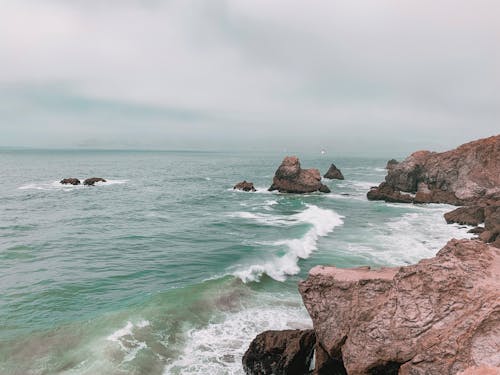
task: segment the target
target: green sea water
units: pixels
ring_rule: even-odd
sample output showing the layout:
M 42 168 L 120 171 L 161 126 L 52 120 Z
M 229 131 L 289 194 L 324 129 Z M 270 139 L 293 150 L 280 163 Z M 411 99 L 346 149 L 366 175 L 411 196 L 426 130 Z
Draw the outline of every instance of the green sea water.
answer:
M 442 216 L 450 207 L 443 205 L 408 205 L 366 201 L 366 191 L 384 179 L 386 160 L 322 155 L 300 155 L 303 167 L 317 167 L 324 173 L 332 161 L 343 171 L 346 181 L 325 181 L 333 191 L 329 194 L 288 195 L 268 192 L 274 172 L 284 155 L 276 153 L 113 151 L 62 151 L 0 150 L 0 327 L 0 374 L 242 374 L 241 358 L 253 337 L 263 330 L 310 327 L 311 323 L 297 291 L 297 282 L 306 277 L 308 269 L 319 264 L 333 264 L 341 267 L 396 265 L 408 264 L 433 255 L 452 237 L 467 237 L 466 228 L 446 224 Z M 59 185 L 58 181 L 65 177 L 94 177 L 105 177 L 109 181 L 92 187 Z M 232 185 L 244 179 L 253 181 L 258 189 L 256 193 L 233 192 Z

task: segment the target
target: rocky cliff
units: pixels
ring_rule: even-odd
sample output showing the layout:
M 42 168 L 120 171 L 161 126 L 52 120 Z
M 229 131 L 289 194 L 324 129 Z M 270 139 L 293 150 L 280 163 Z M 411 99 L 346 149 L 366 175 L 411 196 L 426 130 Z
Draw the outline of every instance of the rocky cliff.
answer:
M 498 135 L 464 144 L 453 150 L 441 153 L 426 151 L 419 151 L 412 154 L 402 162 L 398 163 L 394 161 L 388 165 L 388 173 L 383 183 L 378 187 L 371 190 L 367 195 L 370 200 L 384 200 L 393 202 L 438 203 L 447 203 L 457 205 L 465 204 L 482 199 L 500 199 L 500 135 Z

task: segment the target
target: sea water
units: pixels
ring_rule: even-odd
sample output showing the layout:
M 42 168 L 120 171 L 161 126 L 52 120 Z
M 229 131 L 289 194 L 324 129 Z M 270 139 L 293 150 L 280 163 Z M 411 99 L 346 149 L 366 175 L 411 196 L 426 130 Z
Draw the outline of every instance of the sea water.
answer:
M 333 190 L 330 194 L 286 195 L 268 191 L 275 170 L 285 155 L 276 153 L 117 151 L 78 151 L 2 150 L 0 156 L 0 375 L 51 374 L 242 374 L 241 358 L 253 338 L 265 329 L 310 328 L 311 323 L 297 290 L 298 281 L 305 278 L 309 269 L 319 263 L 341 267 L 406 265 L 434 255 L 450 238 L 467 238 L 467 228 L 446 224 L 442 216 L 451 206 L 395 204 L 367 201 L 366 192 L 385 178 L 385 159 L 332 157 L 328 155 L 298 155 L 304 167 L 316 167 L 325 173 L 332 161 L 342 170 L 346 180 L 323 181 Z M 60 185 L 58 181 L 66 177 L 86 178 L 97 176 L 108 180 L 93 187 Z M 245 179 L 254 182 L 258 192 L 248 193 L 233 190 L 232 185 Z

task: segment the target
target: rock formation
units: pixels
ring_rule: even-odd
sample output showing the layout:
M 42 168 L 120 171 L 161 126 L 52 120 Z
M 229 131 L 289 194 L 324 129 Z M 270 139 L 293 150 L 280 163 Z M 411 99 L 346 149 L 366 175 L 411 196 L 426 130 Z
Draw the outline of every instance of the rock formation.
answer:
M 398 161 L 394 159 L 390 159 L 387 163 L 386 166 L 386 170 L 391 169 L 396 166 L 396 165 L 400 163 Z
M 98 182 L 106 182 L 106 180 L 102 178 L 94 177 L 92 178 L 88 178 L 84 180 L 84 185 L 93 186 Z
M 433 258 L 422 261 L 412 266 L 374 270 L 368 268 L 346 269 L 318 266 L 310 271 L 308 279 L 298 285 L 306 307 L 312 319 L 318 343 L 325 352 L 321 361 L 316 358 L 316 366 L 320 366 L 322 362 L 340 357 L 348 375 L 376 374 L 455 374 L 473 366 L 500 366 L 500 250 L 475 240 L 452 240 Z
M 313 330 L 286 330 L 284 331 L 267 331 L 260 334 L 253 340 L 243 357 L 243 366 L 246 374 L 273 375 L 278 374 L 303 375 L 308 373 L 316 338 Z
M 60 181 L 60 184 L 65 184 L 78 185 L 80 184 L 80 180 L 76 178 L 65 178 Z
M 335 179 L 344 180 L 344 177 L 341 171 L 332 163 L 326 174 L 322 177 L 330 179 Z
M 233 189 L 240 190 L 248 192 L 255 192 L 256 190 L 253 183 L 251 182 L 247 182 L 245 179 L 244 181 L 237 183 L 233 188 Z
M 318 169 L 302 169 L 298 158 L 294 156 L 289 156 L 284 158 L 282 163 L 277 170 L 273 179 L 272 185 L 269 189 L 269 191 L 277 190 L 284 193 L 309 193 L 317 191 L 329 193 L 330 189 L 325 185 L 321 183 L 321 177 Z
M 460 205 L 486 198 L 500 199 L 500 135 L 498 135 L 465 144 L 453 150 L 440 153 L 425 151 L 419 151 L 412 154 L 401 163 L 388 163 L 388 173 L 383 184 L 369 192 L 368 199 L 375 200 L 385 200 L 393 202 L 398 202 L 400 192 L 413 193 L 412 201 L 416 203 L 447 203 L 455 205 Z

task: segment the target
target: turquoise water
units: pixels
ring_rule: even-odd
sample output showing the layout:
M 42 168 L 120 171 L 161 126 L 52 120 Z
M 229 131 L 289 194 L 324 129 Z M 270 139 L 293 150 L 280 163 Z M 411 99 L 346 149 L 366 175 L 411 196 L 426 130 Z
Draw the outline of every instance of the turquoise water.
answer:
M 466 229 L 445 224 L 442 214 L 451 208 L 444 205 L 411 206 L 366 201 L 368 188 L 383 180 L 385 160 L 335 157 L 324 155 L 300 155 L 303 167 L 317 167 L 324 173 L 333 160 L 342 171 L 346 181 L 328 181 L 332 194 L 289 195 L 266 192 L 283 154 L 115 151 L 12 151 L 0 151 L 0 323 L 0 374 L 242 374 L 241 357 L 253 337 L 262 330 L 307 327 L 311 324 L 297 291 L 297 282 L 306 277 L 309 269 L 318 264 L 333 264 L 344 267 L 364 265 L 404 265 L 432 255 L 452 237 L 467 237 Z M 65 177 L 82 177 L 103 176 L 109 182 L 91 187 L 60 186 L 57 181 Z M 232 185 L 244 179 L 253 181 L 259 190 L 255 193 L 233 192 Z

